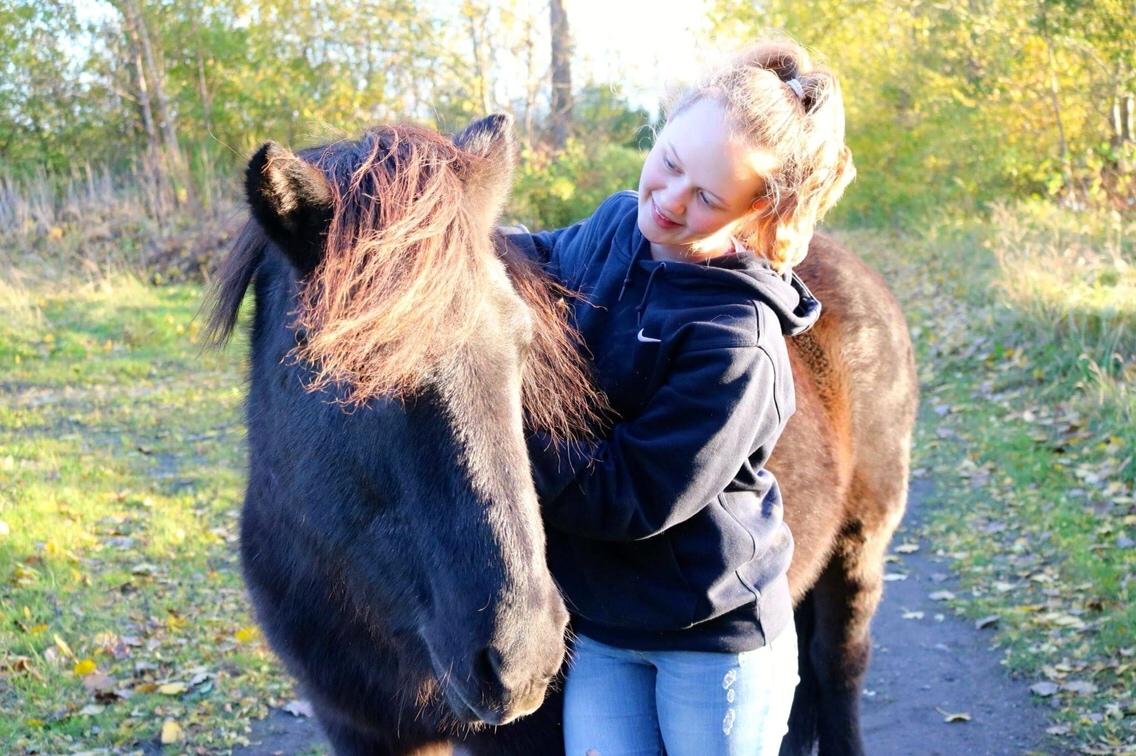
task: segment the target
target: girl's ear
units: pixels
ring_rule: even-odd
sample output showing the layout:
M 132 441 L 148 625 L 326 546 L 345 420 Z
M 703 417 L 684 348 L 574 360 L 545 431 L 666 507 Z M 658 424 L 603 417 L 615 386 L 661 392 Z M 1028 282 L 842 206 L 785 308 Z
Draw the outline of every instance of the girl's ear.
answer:
M 333 195 L 327 180 L 319 170 L 289 150 L 271 141 L 263 145 L 250 160 L 246 173 L 246 193 L 252 214 L 271 239 L 281 247 L 302 276 L 316 267 L 322 253 L 323 240 L 332 217 Z

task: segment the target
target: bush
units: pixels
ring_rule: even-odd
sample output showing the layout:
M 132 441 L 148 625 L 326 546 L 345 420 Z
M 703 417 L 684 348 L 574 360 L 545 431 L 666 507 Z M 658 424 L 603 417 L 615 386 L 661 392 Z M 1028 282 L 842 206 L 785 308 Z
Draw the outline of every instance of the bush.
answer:
M 590 215 L 606 197 L 617 191 L 636 187 L 644 156 L 642 152 L 622 145 L 602 143 L 588 143 L 573 138 L 559 154 L 533 150 L 523 150 L 510 204 L 505 213 L 506 221 L 522 223 L 534 231 L 565 227 Z

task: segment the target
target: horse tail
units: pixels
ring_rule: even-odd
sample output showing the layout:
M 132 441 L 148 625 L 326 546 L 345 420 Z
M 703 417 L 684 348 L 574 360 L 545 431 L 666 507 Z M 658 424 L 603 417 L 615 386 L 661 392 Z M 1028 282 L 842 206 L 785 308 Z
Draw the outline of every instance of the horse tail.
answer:
M 264 256 L 267 240 L 260 226 L 250 218 L 237 236 L 229 253 L 221 264 L 216 278 L 203 305 L 209 311 L 203 333 L 205 346 L 221 347 L 228 341 L 235 326 L 241 302 L 252 279 Z

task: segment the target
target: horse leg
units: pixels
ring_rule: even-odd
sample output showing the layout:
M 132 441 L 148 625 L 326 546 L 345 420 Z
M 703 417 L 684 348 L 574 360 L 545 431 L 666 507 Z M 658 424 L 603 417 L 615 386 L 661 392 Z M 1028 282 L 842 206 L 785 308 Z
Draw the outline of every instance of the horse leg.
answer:
M 807 756 L 813 752 L 817 739 L 817 702 L 819 694 L 817 676 L 812 666 L 809 651 L 815 631 L 814 597 L 810 590 L 799 602 L 795 609 L 794 618 L 798 640 L 798 671 L 799 679 L 789 720 L 788 731 L 781 745 L 780 756 Z
M 812 670 L 816 675 L 818 715 L 817 728 L 820 754 L 849 754 L 856 756 L 864 753 L 859 724 L 859 700 L 871 650 L 870 623 L 882 595 L 884 558 L 888 543 L 902 513 L 906 497 L 899 497 L 897 506 L 885 508 L 875 521 L 858 520 L 847 524 L 838 539 L 836 551 L 813 589 L 815 627 L 808 654 Z

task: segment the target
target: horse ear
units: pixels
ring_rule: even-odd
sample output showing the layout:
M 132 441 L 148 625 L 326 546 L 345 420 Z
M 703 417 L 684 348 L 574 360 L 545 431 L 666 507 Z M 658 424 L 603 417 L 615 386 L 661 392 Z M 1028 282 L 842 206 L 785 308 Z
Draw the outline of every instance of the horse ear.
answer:
M 467 190 L 467 200 L 474 215 L 483 221 L 487 228 L 494 223 L 507 199 L 512 180 L 516 148 L 513 132 L 513 118 L 507 114 L 495 114 L 473 122 L 453 138 L 455 146 L 479 159 L 472 161 L 463 179 Z
M 246 173 L 246 192 L 252 214 L 272 240 L 279 245 L 302 275 L 309 273 L 319 262 L 327 229 L 332 219 L 333 195 L 327 180 L 319 170 L 290 151 L 271 141 L 264 144 L 251 158 Z

